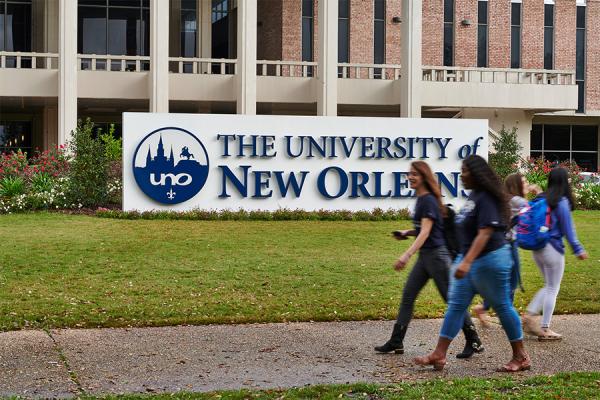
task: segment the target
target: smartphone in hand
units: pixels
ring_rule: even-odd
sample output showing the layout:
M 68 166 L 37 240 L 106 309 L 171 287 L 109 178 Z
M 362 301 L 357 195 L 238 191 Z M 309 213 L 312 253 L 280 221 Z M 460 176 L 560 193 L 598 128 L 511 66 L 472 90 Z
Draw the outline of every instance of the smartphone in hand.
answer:
M 393 231 L 392 234 L 394 237 L 395 238 L 399 240 L 405 240 L 408 238 L 404 233 L 403 231 Z

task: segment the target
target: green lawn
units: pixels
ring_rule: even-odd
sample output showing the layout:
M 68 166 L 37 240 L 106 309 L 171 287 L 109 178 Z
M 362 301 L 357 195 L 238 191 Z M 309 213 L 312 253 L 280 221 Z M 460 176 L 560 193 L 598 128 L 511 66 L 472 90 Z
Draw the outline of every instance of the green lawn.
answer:
M 600 372 L 592 373 L 566 373 L 548 377 L 539 377 L 517 380 L 513 377 L 494 379 L 475 378 L 452 380 L 441 379 L 428 381 L 387 385 L 364 384 L 315 386 L 285 390 L 253 391 L 234 391 L 207 393 L 183 393 L 160 395 L 129 395 L 108 397 L 104 399 L 141 400 L 180 399 L 215 400 L 270 399 L 287 399 L 291 400 L 302 399 L 357 399 L 362 400 L 395 399 L 433 400 L 440 399 L 484 399 L 489 400 L 512 399 L 544 400 L 553 399 L 571 399 L 576 400 L 597 399 L 600 392 Z
M 0 241 L 0 331 L 30 327 L 102 327 L 312 320 L 350 320 L 394 318 L 406 273 L 393 272 L 392 263 L 408 243 L 391 240 L 390 231 L 408 227 L 410 222 L 298 222 L 110 220 L 91 217 L 41 213 L 0 216 L 0 231 L 4 240 Z M 559 313 L 600 313 L 600 212 L 579 212 L 575 215 L 579 234 L 591 257 L 583 263 L 569 255 L 557 309 Z M 518 293 L 516 302 L 521 309 L 543 282 L 528 253 L 523 252 L 525 293 Z M 417 317 L 441 317 L 445 307 L 430 284 L 418 301 L 416 312 Z

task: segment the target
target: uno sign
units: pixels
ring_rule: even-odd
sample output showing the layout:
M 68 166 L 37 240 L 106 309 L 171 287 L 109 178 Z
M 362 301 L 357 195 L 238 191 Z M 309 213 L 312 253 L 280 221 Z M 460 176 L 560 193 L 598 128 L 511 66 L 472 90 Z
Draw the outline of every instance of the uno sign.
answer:
M 405 208 L 415 199 L 407 180 L 411 160 L 424 160 L 430 163 L 440 182 L 447 202 L 461 202 L 465 195 L 459 178 L 461 160 L 473 153 L 488 157 L 487 121 L 481 120 L 266 116 L 124 113 L 123 144 L 124 169 L 123 184 L 125 210 L 153 210 L 226 209 L 273 210 L 281 208 L 313 210 L 328 209 L 369 210 L 375 208 Z

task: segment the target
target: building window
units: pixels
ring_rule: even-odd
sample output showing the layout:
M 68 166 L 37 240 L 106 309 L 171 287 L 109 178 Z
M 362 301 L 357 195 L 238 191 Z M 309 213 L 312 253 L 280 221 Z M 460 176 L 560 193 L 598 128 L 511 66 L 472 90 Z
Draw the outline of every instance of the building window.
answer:
M 478 36 L 477 59 L 477 67 L 488 67 L 488 4 L 487 0 L 478 0 Z
M 338 23 L 338 63 L 349 63 L 349 34 L 350 0 L 339 0 L 338 3 L 339 14 Z M 343 77 L 343 71 L 342 67 L 338 67 L 338 77 Z
M 521 68 L 521 39 L 522 17 L 522 3 L 514 1 L 511 4 L 511 68 Z
M 181 0 L 180 17 L 180 43 L 179 56 L 181 57 L 192 58 L 197 57 L 197 32 L 198 28 L 197 17 L 197 4 L 196 0 Z M 193 63 L 185 62 L 183 65 L 183 73 L 193 73 Z
M 554 3 L 550 4 L 550 0 L 545 0 L 544 11 L 544 69 L 554 69 Z
M 314 39 L 314 0 L 302 0 L 302 61 L 313 61 L 314 57 L 314 51 L 313 47 Z M 313 67 L 307 68 L 309 76 L 313 76 Z
M 454 64 L 454 0 L 444 0 L 444 21 L 443 44 L 443 60 L 444 66 L 453 66 Z
M 8 152 L 22 150 L 20 151 L 27 152 L 30 156 L 32 153 L 32 125 L 31 121 L 0 121 L 0 152 L 4 153 Z
M 577 6 L 576 29 L 576 83 L 578 87 L 578 107 L 577 112 L 581 113 L 585 112 L 585 52 L 586 48 L 585 44 L 586 40 L 586 6 Z
M 374 3 L 374 64 L 385 64 L 385 24 L 386 4 L 385 0 L 375 0 Z M 376 68 L 374 71 L 374 78 L 382 78 L 382 72 L 381 68 Z
M 149 0 L 78 0 L 78 53 L 83 54 L 145 56 L 150 54 L 150 20 Z M 121 70 L 120 61 L 114 61 L 109 67 L 114 70 Z M 89 61 L 82 60 L 82 69 L 88 69 L 92 66 Z M 109 68 L 102 62 L 97 62 L 96 69 L 105 69 Z M 127 61 L 127 69 L 135 69 L 135 61 Z M 149 62 L 143 62 L 141 68 L 149 70 Z
M 532 126 L 531 137 L 531 151 L 530 155 L 533 157 L 543 157 L 551 162 L 572 161 L 576 162 L 580 167 L 588 171 L 598 171 L 598 127 L 594 125 L 536 125 Z
M 15 52 L 32 52 L 32 1 L 25 0 L 21 1 L 0 0 L 0 51 Z M 6 57 L 6 67 L 13 68 L 17 66 L 15 57 Z M 31 59 L 21 59 L 21 68 L 31 68 Z

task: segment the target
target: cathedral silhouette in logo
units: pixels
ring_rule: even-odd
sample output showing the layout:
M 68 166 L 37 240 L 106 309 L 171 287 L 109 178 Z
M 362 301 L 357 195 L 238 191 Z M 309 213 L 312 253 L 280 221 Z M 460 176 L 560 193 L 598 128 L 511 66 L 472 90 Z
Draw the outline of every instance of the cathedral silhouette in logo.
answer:
M 191 133 L 179 128 L 164 128 L 147 135 L 138 146 L 135 153 L 133 169 L 136 182 L 143 192 L 151 198 L 163 204 L 177 204 L 188 200 L 198 194 L 206 182 L 208 175 L 208 157 L 205 149 L 201 142 Z M 166 155 L 166 148 L 169 148 L 169 156 Z M 204 161 L 203 165 L 200 160 Z

